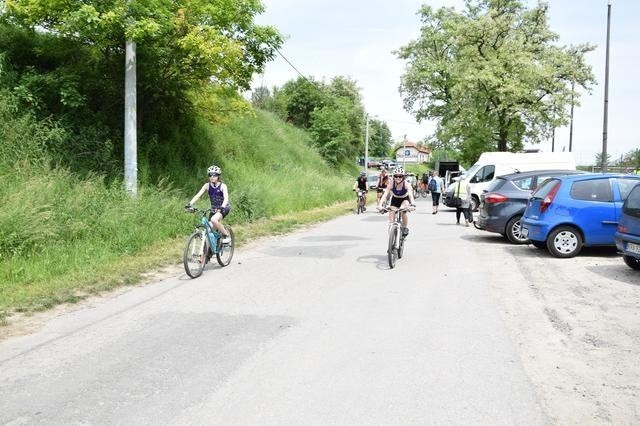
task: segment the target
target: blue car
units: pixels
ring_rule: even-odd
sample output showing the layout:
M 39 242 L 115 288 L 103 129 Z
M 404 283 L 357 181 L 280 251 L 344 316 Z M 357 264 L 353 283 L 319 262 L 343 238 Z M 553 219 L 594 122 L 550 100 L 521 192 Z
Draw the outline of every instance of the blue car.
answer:
M 623 205 L 622 212 L 615 236 L 616 245 L 619 251 L 622 252 L 624 261 L 628 266 L 635 270 L 640 270 L 640 185 L 636 185 L 630 193 Z
M 640 176 L 619 174 L 596 174 L 590 173 L 557 177 L 546 181 L 532 194 L 521 221 L 523 237 L 528 238 L 535 247 L 547 249 L 554 257 L 567 258 L 576 256 L 584 246 L 615 246 L 614 236 L 621 215 L 623 203 L 631 191 L 640 181 Z

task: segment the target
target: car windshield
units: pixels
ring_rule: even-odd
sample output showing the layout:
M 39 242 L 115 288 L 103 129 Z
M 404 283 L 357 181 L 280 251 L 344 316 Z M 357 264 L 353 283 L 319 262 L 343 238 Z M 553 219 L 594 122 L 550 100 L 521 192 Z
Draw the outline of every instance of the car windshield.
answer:
M 539 186 L 537 190 L 532 194 L 532 198 L 541 199 L 545 197 L 551 190 L 555 185 L 555 184 L 559 182 L 558 179 L 548 179 Z
M 640 183 L 637 179 L 619 178 L 617 180 L 621 195 L 622 200 L 625 200 L 629 195 L 632 189 Z
M 468 177 L 472 177 L 477 171 L 477 170 L 482 166 L 478 164 L 474 164 L 471 168 L 463 173 L 464 175 Z

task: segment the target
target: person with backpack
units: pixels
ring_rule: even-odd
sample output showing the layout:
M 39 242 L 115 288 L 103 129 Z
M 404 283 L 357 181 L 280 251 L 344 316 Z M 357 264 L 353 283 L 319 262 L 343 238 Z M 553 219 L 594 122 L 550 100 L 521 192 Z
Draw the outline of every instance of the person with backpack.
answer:
M 432 195 L 433 215 L 437 214 L 441 195 L 444 191 L 445 187 L 443 179 L 439 175 L 439 171 L 434 171 L 433 175 L 429 181 L 427 188 Z

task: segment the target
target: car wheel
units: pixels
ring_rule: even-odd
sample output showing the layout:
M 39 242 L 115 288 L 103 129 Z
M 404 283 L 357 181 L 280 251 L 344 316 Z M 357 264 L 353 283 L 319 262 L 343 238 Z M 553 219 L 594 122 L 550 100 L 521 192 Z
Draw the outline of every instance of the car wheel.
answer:
M 623 259 L 626 264 L 631 268 L 635 270 L 640 270 L 640 258 L 636 258 L 631 256 L 625 255 L 623 255 Z
M 552 256 L 560 258 L 570 258 L 576 256 L 582 248 L 583 243 L 581 235 L 574 227 L 568 226 L 560 226 L 550 233 L 547 239 L 547 248 Z
M 529 242 L 529 239 L 522 236 L 521 220 L 522 216 L 516 216 L 509 220 L 506 226 L 505 233 L 509 241 L 514 244 L 525 244 Z
M 472 212 L 477 211 L 479 206 L 479 202 L 478 198 L 474 195 L 471 196 L 470 204 L 470 208 Z

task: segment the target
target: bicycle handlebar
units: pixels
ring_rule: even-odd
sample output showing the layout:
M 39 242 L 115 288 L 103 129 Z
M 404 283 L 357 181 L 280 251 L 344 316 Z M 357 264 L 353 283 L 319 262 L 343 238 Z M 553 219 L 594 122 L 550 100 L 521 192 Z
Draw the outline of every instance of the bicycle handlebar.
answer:
M 187 205 L 186 207 L 185 205 L 185 212 L 188 213 L 196 213 L 201 212 L 204 214 L 208 213 L 209 212 L 214 213 L 219 210 L 221 210 L 219 208 L 202 210 L 192 206 Z
M 378 208 L 381 213 L 392 212 L 390 211 L 397 212 L 407 212 L 414 211 L 416 210 L 415 206 L 412 206 L 403 208 L 399 208 L 391 206 L 387 206 L 389 207 Z

